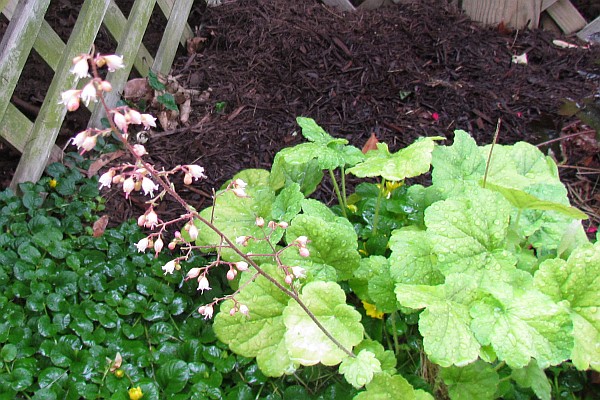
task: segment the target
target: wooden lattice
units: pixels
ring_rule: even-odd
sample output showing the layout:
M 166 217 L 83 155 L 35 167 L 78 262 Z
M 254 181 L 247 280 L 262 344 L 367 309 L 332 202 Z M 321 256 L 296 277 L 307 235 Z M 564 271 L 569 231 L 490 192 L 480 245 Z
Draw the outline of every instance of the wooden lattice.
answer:
M 179 43 L 184 44 L 193 34 L 187 22 L 193 0 L 136 0 L 127 19 L 113 0 L 85 0 L 67 43 L 63 42 L 58 35 L 44 19 L 51 0 L 0 0 L 0 9 L 10 22 L 0 45 L 0 138 L 23 153 L 11 184 L 13 188 L 20 182 L 38 180 L 51 156 L 55 157 L 61 153 L 55 142 L 66 113 L 64 105 L 59 104 L 60 94 L 78 84 L 77 80 L 69 71 L 73 59 L 76 55 L 90 51 L 102 24 L 106 27 L 118 44 L 115 54 L 123 55 L 126 60 L 134 60 L 133 64 L 126 63 L 127 67 L 110 74 L 108 78 L 114 88 L 108 99 L 110 105 L 116 103 L 133 67 L 143 76 L 147 75 L 150 68 L 157 73 L 168 74 Z M 32 122 L 11 103 L 11 98 L 29 55 L 33 48 L 55 72 L 37 118 Z M 152 57 L 142 43 L 152 12 L 157 3 L 168 21 L 163 34 L 156 56 Z M 102 115 L 100 107 L 90 104 L 92 123 L 98 122 Z

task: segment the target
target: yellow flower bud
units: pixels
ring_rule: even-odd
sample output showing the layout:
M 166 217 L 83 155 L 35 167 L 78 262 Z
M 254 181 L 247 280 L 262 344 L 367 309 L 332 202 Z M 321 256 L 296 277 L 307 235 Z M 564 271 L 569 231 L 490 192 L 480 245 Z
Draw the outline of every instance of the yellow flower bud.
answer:
M 129 395 L 130 400 L 138 400 L 142 398 L 143 397 L 143 393 L 141 387 L 140 386 L 133 388 L 129 389 L 128 393 Z

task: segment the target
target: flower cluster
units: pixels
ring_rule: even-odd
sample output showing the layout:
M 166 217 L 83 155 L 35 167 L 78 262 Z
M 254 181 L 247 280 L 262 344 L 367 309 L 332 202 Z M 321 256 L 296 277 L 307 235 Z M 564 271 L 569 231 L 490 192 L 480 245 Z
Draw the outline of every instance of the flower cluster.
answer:
M 138 167 L 131 165 L 126 165 L 119 168 L 111 168 L 100 176 L 99 180 L 100 188 L 106 187 L 110 188 L 113 183 L 117 184 L 121 184 L 127 199 L 133 191 L 143 191 L 144 195 L 154 196 L 154 191 L 159 190 L 159 185 L 152 180 L 150 172 L 145 167 Z M 154 219 L 148 219 L 148 211 L 144 216 L 144 222 L 139 226 L 145 226 L 151 228 L 155 227 Z M 137 145 L 140 152 L 145 150 L 142 145 Z M 148 210 L 153 212 L 151 208 Z M 116 173 L 120 170 L 120 173 Z

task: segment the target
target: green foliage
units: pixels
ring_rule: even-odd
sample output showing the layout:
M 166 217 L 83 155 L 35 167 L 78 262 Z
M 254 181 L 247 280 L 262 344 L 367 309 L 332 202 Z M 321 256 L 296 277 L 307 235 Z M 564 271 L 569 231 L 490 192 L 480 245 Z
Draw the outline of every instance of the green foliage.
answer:
M 235 177 L 247 176 L 249 199 L 240 199 L 223 194 L 214 208 L 202 211 L 231 236 L 247 235 L 253 238 L 243 250 L 254 253 L 266 243 L 279 251 L 276 255 L 255 260 L 285 287 L 283 267 L 304 267 L 307 276 L 294 282 L 299 298 L 333 337 L 354 355 L 348 358 L 316 325 L 297 302 L 284 295 L 267 279 L 245 272 L 237 299 L 250 308 L 249 316 L 229 315 L 233 302 L 225 302 L 214 323 L 217 334 L 234 352 L 257 359 L 259 367 L 269 376 L 303 372 L 302 365 L 339 365 L 339 371 L 353 387 L 364 389 L 354 398 L 430 398 L 437 390 L 455 398 L 549 398 L 550 393 L 564 393 L 564 386 L 547 378 L 556 367 L 558 376 L 568 376 L 575 369 L 599 369 L 599 289 L 600 248 L 588 242 L 579 220 L 587 217 L 570 205 L 554 161 L 529 144 L 478 146 L 466 132 L 456 131 L 453 146 L 436 145 L 437 138 L 424 138 L 393 154 L 384 143 L 362 157 L 345 139 L 335 139 L 309 118 L 297 118 L 307 142 L 279 152 L 270 171 L 244 171 Z M 341 204 L 330 208 L 317 200 L 305 199 L 319 185 L 323 170 L 340 169 L 342 193 L 336 193 Z M 267 237 L 256 230 L 255 217 L 290 223 L 284 234 L 277 229 Z M 344 173 L 383 180 L 358 184 L 354 193 L 346 197 Z M 432 166 L 431 186 L 407 185 L 404 179 L 426 173 Z M 308 236 L 308 256 L 302 257 L 293 245 L 299 236 Z M 237 258 L 224 250 L 223 257 Z
M 128 399 L 127 390 L 139 386 L 147 399 L 231 399 L 263 397 L 277 399 L 296 388 L 307 393 L 294 376 L 270 380 L 258 369 L 255 360 L 231 352 L 214 334 L 211 322 L 199 318 L 196 308 L 210 299 L 208 294 L 200 296 L 194 284 L 182 282 L 182 274 L 164 277 L 161 267 L 169 257 L 138 253 L 132 244 L 144 236 L 133 221 L 105 231 L 101 237 L 92 237 L 92 225 L 104 207 L 98 195 L 97 180 L 84 178 L 76 169 L 53 163 L 48 169 L 48 175 L 35 184 L 27 183 L 21 185 L 23 196 L 17 196 L 9 190 L 0 193 L 0 399 L 90 399 L 103 398 Z M 353 388 L 339 379 L 323 381 L 321 373 L 304 380 L 323 392 L 335 390 L 347 393 Z M 211 275 L 212 296 L 223 296 L 225 276 Z M 118 373 L 109 369 L 119 353 L 123 360 Z M 199 256 L 182 265 L 183 269 L 206 262 Z

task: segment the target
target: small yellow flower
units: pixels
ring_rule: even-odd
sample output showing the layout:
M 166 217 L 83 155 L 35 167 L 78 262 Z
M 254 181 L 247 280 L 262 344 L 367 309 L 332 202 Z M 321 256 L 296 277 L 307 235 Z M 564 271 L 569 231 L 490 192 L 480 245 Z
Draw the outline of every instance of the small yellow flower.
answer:
M 128 393 L 129 395 L 130 400 L 138 400 L 142 398 L 143 397 L 143 393 L 141 387 L 140 386 L 133 388 L 129 389 Z
M 114 373 L 117 378 L 121 379 L 124 375 L 124 371 L 121 369 L 117 369 Z
M 348 209 L 354 213 L 356 213 L 358 210 L 357 206 L 352 204 L 348 204 L 347 207 Z
M 51 179 L 49 182 L 49 187 L 51 188 L 55 188 L 57 185 L 57 181 L 55 179 Z
M 365 301 L 362 301 L 363 306 L 365 309 L 367 316 L 377 319 L 383 319 L 383 317 L 384 313 L 377 310 L 375 306 Z

